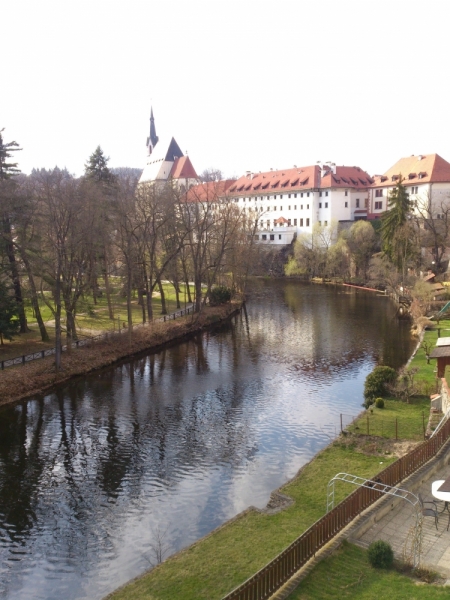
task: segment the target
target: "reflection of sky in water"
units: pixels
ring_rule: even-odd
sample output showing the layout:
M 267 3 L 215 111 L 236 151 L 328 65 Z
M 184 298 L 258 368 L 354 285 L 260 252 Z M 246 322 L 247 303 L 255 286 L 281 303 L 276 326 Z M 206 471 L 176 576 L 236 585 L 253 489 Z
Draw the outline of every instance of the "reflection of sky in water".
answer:
M 273 281 L 255 283 L 246 312 L 236 318 L 231 326 L 154 355 L 139 359 L 74 383 L 44 398 L 1 410 L 0 427 L 0 598 L 99 598 L 149 567 L 155 560 L 155 538 L 160 537 L 167 554 L 185 546 L 250 505 L 265 506 L 271 491 L 286 481 L 338 432 L 341 412 L 346 422 L 360 411 L 364 379 L 377 360 L 404 362 L 410 349 L 407 330 L 393 319 L 394 310 L 387 299 L 325 287 Z

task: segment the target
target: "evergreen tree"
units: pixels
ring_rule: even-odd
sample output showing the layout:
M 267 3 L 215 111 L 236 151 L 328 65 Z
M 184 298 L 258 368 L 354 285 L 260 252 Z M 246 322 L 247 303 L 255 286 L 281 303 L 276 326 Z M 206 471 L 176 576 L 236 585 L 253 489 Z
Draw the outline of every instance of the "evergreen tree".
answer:
M 18 306 L 13 295 L 12 297 L 7 286 L 3 281 L 0 281 L 0 344 L 4 346 L 4 339 L 10 340 L 19 332 L 20 324 L 18 317 Z
M 8 143 L 3 143 L 2 130 L 0 132 L 0 206 L 1 230 L 4 246 L 10 265 L 10 274 L 14 288 L 15 299 L 17 303 L 19 313 L 20 329 L 20 333 L 25 333 L 29 330 L 23 305 L 23 300 L 22 291 L 18 267 L 15 255 L 12 232 L 11 217 L 15 203 L 14 199 L 16 184 L 12 178 L 20 172 L 16 163 L 7 161 L 11 158 L 11 152 L 21 150 L 18 146 L 17 142 L 13 141 Z
M 105 156 L 100 146 L 98 146 L 85 165 L 85 176 L 89 179 L 99 182 L 108 183 L 114 183 L 116 179 L 115 175 L 113 175 L 107 165 L 109 158 Z
M 2 133 L 4 130 L 3 128 L 0 132 L 0 180 L 4 181 L 4 180 L 9 179 L 14 175 L 20 173 L 20 169 L 17 168 L 17 163 L 8 163 L 7 159 L 11 158 L 11 152 L 14 152 L 20 150 L 18 143 L 14 141 L 8 143 L 4 143 L 3 140 Z
M 382 250 L 389 259 L 402 273 L 404 278 L 407 263 L 414 253 L 414 244 L 412 238 L 413 231 L 410 220 L 412 205 L 405 187 L 401 175 L 399 181 L 391 191 L 388 200 L 388 210 L 382 217 L 381 235 L 382 243 Z

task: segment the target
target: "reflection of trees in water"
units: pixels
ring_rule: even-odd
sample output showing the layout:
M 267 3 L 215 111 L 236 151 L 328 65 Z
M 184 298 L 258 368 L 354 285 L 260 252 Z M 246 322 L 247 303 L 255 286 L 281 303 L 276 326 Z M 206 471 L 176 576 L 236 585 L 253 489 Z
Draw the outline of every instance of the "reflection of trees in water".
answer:
M 35 492 L 45 467 L 45 457 L 41 457 L 39 452 L 43 427 L 43 404 L 39 402 L 22 404 L 3 412 L 0 421 L 0 528 L 13 542 L 17 542 L 32 529 L 36 521 L 35 508 Z
M 326 304 L 313 289 L 302 295 L 297 285 L 267 284 L 262 282 L 247 308 L 227 326 L 160 352 L 132 360 L 61 388 L 45 399 L 3 409 L 0 424 L 0 526 L 3 536 L 26 547 L 28 536 L 42 535 L 48 548 L 56 548 L 61 557 L 75 555 L 81 571 L 89 567 L 92 554 L 98 555 L 105 549 L 114 554 L 110 530 L 121 523 L 127 510 L 134 510 L 141 503 L 148 507 L 149 498 L 161 494 L 185 477 L 185 472 L 204 473 L 213 466 L 227 465 L 232 470 L 239 468 L 257 451 L 254 398 L 264 397 L 264 379 L 268 370 L 291 373 L 299 371 L 299 378 L 317 378 L 319 373 L 337 375 L 349 370 L 359 370 L 360 362 L 376 352 L 383 360 L 392 345 L 398 352 L 398 327 L 371 298 L 366 301 L 333 293 Z M 21 570 L 20 561 L 6 567 Z M 380 341 L 367 345 L 367 338 Z M 365 324 L 361 327 L 361 314 Z

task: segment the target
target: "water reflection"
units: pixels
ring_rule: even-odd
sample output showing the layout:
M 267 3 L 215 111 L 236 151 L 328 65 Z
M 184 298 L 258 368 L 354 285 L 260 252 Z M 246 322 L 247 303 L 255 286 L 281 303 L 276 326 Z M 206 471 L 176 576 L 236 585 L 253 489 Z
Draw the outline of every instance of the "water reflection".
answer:
M 55 391 L 45 397 L 0 410 L 0 598 L 98 598 L 149 567 L 155 557 L 155 538 L 163 534 L 165 547 L 172 552 L 188 544 L 249 505 L 265 506 L 271 490 L 283 483 L 335 435 L 341 412 L 352 416 L 360 411 L 364 378 L 378 359 L 394 366 L 403 363 L 411 350 L 408 329 L 393 319 L 395 311 L 387 299 L 332 287 L 308 286 L 290 282 L 255 281 L 247 309 L 229 325 L 162 352 L 125 363 Z

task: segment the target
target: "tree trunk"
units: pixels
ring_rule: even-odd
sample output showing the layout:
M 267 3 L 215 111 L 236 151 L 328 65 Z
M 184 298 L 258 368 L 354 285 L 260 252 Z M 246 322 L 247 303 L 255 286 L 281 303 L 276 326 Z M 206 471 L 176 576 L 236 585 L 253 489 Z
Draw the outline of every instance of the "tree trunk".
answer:
M 114 314 L 111 299 L 110 287 L 109 282 L 109 276 L 107 271 L 107 267 L 106 258 L 104 268 L 105 268 L 104 275 L 105 288 L 107 300 L 109 319 L 114 320 Z
M 20 333 L 26 333 L 30 331 L 28 327 L 23 303 L 23 299 L 19 274 L 13 246 L 11 227 L 10 221 L 8 217 L 3 217 L 3 229 L 5 236 L 5 248 L 10 265 L 11 273 L 11 277 L 13 284 L 15 297 L 18 307 L 18 313 L 20 325 Z
M 54 296 L 55 304 L 55 370 L 58 374 L 61 368 L 62 340 L 61 339 L 61 289 L 60 276 L 58 272 L 56 279 L 55 290 L 55 298 Z
M 44 342 L 49 342 L 49 336 L 44 323 L 42 317 L 39 304 L 38 296 L 33 274 L 28 258 L 25 252 L 20 252 L 21 259 L 26 269 L 29 281 L 31 293 L 31 301 L 33 309 L 39 328 L 41 336 L 41 340 Z
M 167 309 L 165 295 L 162 283 L 160 279 L 159 278 L 157 282 L 159 288 L 161 299 L 161 312 L 162 316 L 167 314 Z

